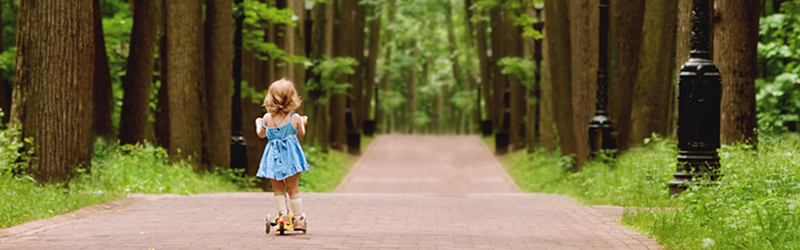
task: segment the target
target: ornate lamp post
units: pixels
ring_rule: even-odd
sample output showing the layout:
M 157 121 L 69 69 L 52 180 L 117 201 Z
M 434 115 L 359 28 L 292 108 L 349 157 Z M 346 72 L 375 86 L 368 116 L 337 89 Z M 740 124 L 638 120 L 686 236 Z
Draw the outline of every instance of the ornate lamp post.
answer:
M 599 65 L 597 75 L 597 96 L 596 111 L 595 115 L 589 124 L 588 129 L 591 151 L 593 154 L 601 149 L 616 149 L 617 147 L 613 124 L 607 116 L 607 105 L 608 101 L 607 97 L 608 87 L 608 18 L 609 0 L 600 0 L 600 7 L 599 58 Z
M 247 169 L 247 153 L 246 142 L 241 132 L 242 124 L 241 95 L 241 86 L 242 76 L 241 72 L 242 64 L 242 52 L 243 36 L 242 31 L 244 18 L 244 14 L 240 13 L 235 20 L 236 27 L 234 35 L 234 44 L 235 48 L 234 61 L 234 71 L 233 75 L 234 81 L 234 95 L 232 99 L 232 123 L 231 144 L 230 148 L 231 152 L 231 157 L 230 168 Z M 237 0 L 234 2 L 238 5 L 242 3 L 242 0 Z
M 720 166 L 717 150 L 720 146 L 720 108 L 722 81 L 719 71 L 711 59 L 710 41 L 710 29 L 709 0 L 693 0 L 692 39 L 692 46 L 690 59 L 681 68 L 678 83 L 678 144 L 679 150 L 677 172 L 673 173 L 674 179 L 668 185 L 670 194 L 678 194 L 687 189 L 689 185 L 694 184 L 697 177 L 704 177 L 714 181 L 719 177 L 717 171 Z

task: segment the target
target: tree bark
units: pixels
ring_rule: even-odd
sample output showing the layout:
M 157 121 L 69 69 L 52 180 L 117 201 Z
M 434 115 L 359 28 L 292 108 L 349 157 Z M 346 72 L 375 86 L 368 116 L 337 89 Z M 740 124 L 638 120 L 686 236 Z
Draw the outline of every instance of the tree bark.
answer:
M 552 87 L 553 99 L 553 109 L 555 124 L 558 134 L 559 147 L 563 156 L 573 156 L 577 155 L 576 135 L 573 126 L 572 92 L 571 77 L 572 77 L 570 19 L 568 18 L 570 2 L 559 0 L 547 0 L 545 3 L 545 15 L 548 19 L 544 29 L 549 39 L 545 41 L 548 48 L 548 54 L 547 63 L 549 67 L 550 82 L 549 83 Z
M 352 48 L 351 55 L 359 63 L 354 68 L 354 74 L 349 76 L 349 82 L 353 87 L 349 106 L 353 116 L 353 132 L 360 132 L 362 124 L 365 115 L 361 112 L 365 109 L 361 106 L 364 102 L 364 75 L 366 60 L 364 56 L 365 44 L 365 33 L 366 7 L 357 0 L 351 0 L 346 2 L 353 5 L 353 15 L 347 18 L 352 18 L 352 25 L 350 28 L 353 35 L 348 39 L 352 39 Z
M 471 4 L 471 0 L 463 0 L 464 8 L 464 30 L 467 54 L 475 50 L 475 40 L 473 35 L 472 14 L 470 8 Z M 467 62 L 465 63 L 466 79 L 469 93 L 477 93 L 478 89 L 477 82 L 474 71 L 474 60 L 470 60 L 470 57 L 467 57 Z M 480 98 L 479 96 L 474 105 L 470 111 L 470 120 L 467 133 L 474 133 L 476 132 L 481 120 L 480 102 Z
M 546 21 L 545 29 L 542 30 L 541 51 L 542 59 L 539 66 L 540 78 L 540 87 L 541 89 L 539 102 L 540 106 L 540 118 L 539 122 L 540 132 L 539 144 L 549 152 L 554 152 L 557 146 L 556 143 L 556 135 L 557 133 L 555 119 L 554 103 L 557 98 L 554 98 L 554 90 L 553 81 L 551 75 L 550 59 L 551 55 L 550 49 L 548 41 L 550 36 L 546 28 L 550 23 L 546 19 L 545 11 L 542 12 L 543 18 L 541 19 Z
M 134 22 L 131 34 L 130 56 L 127 65 L 127 75 L 123 78 L 122 87 L 124 92 L 120 120 L 120 144 L 136 144 L 144 141 L 149 133 L 149 106 L 154 65 L 154 57 L 156 41 L 156 29 L 157 25 L 155 15 L 156 0 L 135 0 L 136 7 L 134 14 Z
M 290 41 L 289 49 L 286 52 L 293 55 L 306 57 L 305 46 L 305 34 L 304 30 L 306 17 L 305 5 L 305 1 L 290 1 L 288 7 L 294 12 L 297 17 L 296 24 L 294 27 L 288 27 L 287 37 Z M 289 63 L 290 78 L 294 83 L 296 89 L 301 98 L 305 99 L 306 95 L 305 87 L 306 79 L 306 71 L 303 63 Z M 296 111 L 297 113 L 304 114 L 306 113 L 306 105 L 301 105 Z
M 0 118 L 0 127 L 5 127 L 8 122 L 10 117 L 11 97 L 10 95 L 13 90 L 9 85 L 7 81 L 4 74 L 4 70 L 0 69 L 0 112 L 2 112 L 2 118 Z M 4 51 L 3 40 L 3 35 L 1 31 L 0 33 L 0 52 Z M 0 4 L 0 31 L 3 29 L 2 16 L 2 4 Z
M 331 96 L 330 103 L 331 125 L 331 142 L 332 148 L 346 152 L 346 135 L 347 131 L 346 124 L 347 95 L 340 94 Z M 343 28 L 348 20 L 343 13 L 352 12 L 355 10 L 344 8 L 346 6 L 353 7 L 345 3 L 355 1 L 353 0 L 337 0 L 328 2 L 334 10 L 334 25 L 333 40 L 338 45 L 333 49 L 335 57 L 348 56 L 352 56 L 351 47 L 345 45 L 353 42 L 347 43 L 348 39 L 352 39 L 352 33 L 344 33 L 349 29 Z M 340 76 L 340 82 L 345 81 L 350 78 L 346 76 Z
M 369 25 L 368 56 L 366 64 L 365 75 L 365 91 L 363 100 L 361 104 L 362 107 L 361 112 L 363 120 L 370 120 L 370 109 L 376 82 L 377 60 L 380 55 L 380 45 L 381 41 L 380 36 L 381 20 L 379 11 L 381 10 L 375 5 L 371 5 L 369 11 L 370 18 Z M 376 104 L 375 108 L 377 113 L 378 106 Z M 373 118 L 377 120 L 377 115 Z
M 677 22 L 676 35 L 676 54 L 675 69 L 679 69 L 688 61 L 690 57 L 692 29 L 691 25 L 692 19 L 692 0 L 678 0 Z M 677 134 L 677 119 L 678 115 L 677 108 L 678 101 L 676 92 L 678 75 L 677 72 L 673 74 L 673 83 L 674 85 L 671 90 L 672 94 L 671 99 L 671 109 L 670 130 L 669 128 L 670 137 L 676 138 Z
M 408 127 L 403 133 L 414 134 L 417 127 L 416 123 L 417 99 L 418 71 L 417 64 L 413 63 L 411 66 L 409 76 L 409 84 L 407 90 L 407 99 L 406 112 L 405 110 Z M 411 56 L 416 63 L 418 61 L 419 53 L 417 42 L 418 41 L 414 40 L 410 42 L 412 47 L 412 54 Z
M 714 62 L 719 68 L 723 81 L 721 112 L 720 136 L 722 144 L 732 144 L 740 142 L 756 145 L 758 141 L 756 131 L 757 127 L 756 116 L 755 80 L 758 76 L 757 66 L 757 52 L 759 24 L 759 13 L 760 5 L 759 1 L 745 1 L 715 0 L 715 16 L 719 16 L 719 20 L 713 24 L 714 50 Z
M 675 35 L 677 24 L 677 4 L 670 0 L 649 0 L 646 5 L 644 21 L 642 28 L 642 44 L 639 59 L 639 70 L 637 80 L 638 84 L 634 85 L 634 93 L 632 102 L 631 125 L 631 134 L 628 142 L 631 147 L 640 145 L 644 139 L 650 137 L 653 132 L 662 135 L 667 135 L 671 105 L 671 97 L 670 93 L 673 88 L 675 48 Z
M 505 100 L 504 94 L 506 86 L 507 76 L 502 73 L 502 68 L 497 64 L 501 58 L 505 56 L 501 41 L 503 40 L 503 34 L 507 32 L 505 29 L 506 27 L 503 22 L 501 6 L 495 6 L 490 10 L 491 20 L 491 54 L 490 65 L 492 72 L 492 91 L 494 103 L 494 109 L 486 114 L 492 116 L 492 119 L 495 131 L 500 131 L 504 126 L 502 123 L 503 113 L 509 100 Z
M 495 112 L 493 90 L 491 82 L 492 76 L 492 72 L 489 58 L 487 54 L 489 50 L 487 40 L 487 25 L 484 18 L 480 18 L 476 23 L 476 41 L 476 52 L 479 62 L 480 78 L 482 91 L 481 92 L 484 103 L 484 109 L 486 116 L 485 120 L 494 121 L 492 115 Z M 485 15 L 476 11 L 474 15 Z M 475 2 L 475 0 L 468 0 L 471 4 Z M 478 109 L 481 109 L 480 105 L 478 105 Z M 479 119 L 484 119 L 483 117 L 479 117 Z
M 389 82 L 391 78 L 391 73 L 388 71 L 391 65 L 392 51 L 391 46 L 388 45 L 393 41 L 393 30 L 389 27 L 385 32 L 385 37 L 384 44 L 385 52 L 383 53 L 384 59 L 384 63 L 379 82 L 379 91 L 385 93 L 389 90 Z M 384 134 L 394 130 L 390 130 L 388 120 L 385 114 L 385 111 L 381 105 L 379 97 L 380 97 L 380 92 L 378 97 L 376 95 L 376 113 L 375 117 L 376 121 L 376 126 L 380 126 L 375 131 L 382 131 Z M 387 15 L 388 23 L 394 23 L 396 11 L 395 0 L 389 0 Z
M 82 165 L 87 167 L 91 164 L 92 142 L 91 134 L 93 113 L 92 101 L 93 87 L 95 59 L 94 7 L 92 0 L 78 0 L 69 2 L 55 1 L 32 2 L 21 1 L 19 7 L 16 40 L 17 45 L 14 98 L 12 106 L 11 119 L 12 126 L 24 124 L 21 137 L 33 137 L 36 158 L 34 174 L 38 182 L 57 182 L 67 179 L 73 172 L 74 167 Z
M 510 121 L 509 128 L 509 145 L 511 145 L 513 150 L 520 149 L 525 147 L 525 130 L 526 104 L 525 94 L 526 90 L 525 86 L 521 84 L 521 79 L 514 75 L 507 75 L 504 77 L 510 91 L 509 100 Z M 502 36 L 503 57 L 522 57 L 523 51 L 522 28 L 514 24 L 512 17 L 514 10 L 503 10 L 502 18 L 502 25 L 505 26 Z M 497 60 L 501 59 L 502 57 L 497 57 Z
M 309 99 L 306 100 L 304 105 L 309 105 L 314 108 L 306 109 L 312 112 L 309 116 L 309 122 L 307 131 L 309 131 L 307 137 L 312 143 L 323 147 L 327 147 L 328 141 L 326 130 L 328 128 L 327 123 L 327 102 L 323 104 L 317 102 L 321 99 L 325 97 L 326 92 L 319 89 L 308 92 Z M 313 60 L 321 60 L 325 55 L 325 45 L 328 41 L 325 39 L 326 35 L 326 27 L 327 23 L 326 14 L 329 5 L 327 3 L 315 2 L 312 10 L 313 20 L 311 35 L 311 53 L 310 58 Z M 315 81 L 319 83 L 321 76 L 315 75 Z
M 171 161 L 175 162 L 185 160 L 192 162 L 202 162 L 203 136 L 202 124 L 204 124 L 202 111 L 206 111 L 201 99 L 204 91 L 204 81 L 202 53 L 203 49 L 202 28 L 202 3 L 191 0 L 169 0 L 166 5 L 168 13 L 167 21 L 167 32 L 170 34 L 167 38 L 168 55 L 167 76 L 169 97 L 170 141 L 169 153 Z
M 450 1 L 446 1 L 443 5 L 445 9 L 445 18 L 449 48 L 450 53 L 449 58 L 451 62 L 452 69 L 455 82 L 455 89 L 467 89 L 467 86 L 465 84 L 464 78 L 460 63 L 458 59 L 457 45 L 456 43 L 452 13 L 452 7 Z M 463 110 L 460 112 L 461 118 L 458 124 L 459 124 L 458 131 L 462 134 L 465 129 L 465 119 L 463 119 L 464 113 L 467 110 Z
M 105 42 L 102 25 L 102 17 L 100 11 L 99 0 L 93 0 L 94 37 L 95 61 L 93 91 L 93 121 L 92 126 L 94 135 L 105 138 L 107 140 L 113 140 L 114 134 L 111 118 L 112 106 L 113 99 L 112 88 L 108 59 L 105 48 Z M 2 71 L 0 71 L 0 76 L 2 76 Z M 0 35 L 0 42 L 2 38 Z
M 155 111 L 156 114 L 155 131 L 156 140 L 161 147 L 169 149 L 170 147 L 170 138 L 169 99 L 169 91 L 167 77 L 168 69 L 168 57 L 167 38 L 169 34 L 165 31 L 167 26 L 166 21 L 168 16 L 167 12 L 167 0 L 159 0 L 161 4 L 159 12 L 159 19 L 162 32 L 162 35 L 159 41 L 159 45 L 160 72 L 159 76 L 160 80 L 160 84 L 157 96 L 157 107 Z
M 210 165 L 225 168 L 230 168 L 230 146 L 232 119 L 231 115 L 232 103 L 231 83 L 233 70 L 233 25 L 232 0 L 206 0 L 206 21 L 205 25 L 206 39 L 206 62 L 205 66 L 206 76 L 207 110 L 209 122 L 208 139 L 208 161 Z
M 644 22 L 645 6 L 646 1 L 636 0 L 612 0 L 611 4 L 614 12 L 612 15 L 616 24 L 616 42 L 614 43 L 616 54 L 616 70 L 612 71 L 612 79 L 616 86 L 610 89 L 611 98 L 609 104 L 610 110 L 609 114 L 614 122 L 615 129 L 618 133 L 617 142 L 618 148 L 623 151 L 629 148 L 629 142 L 631 127 L 631 113 L 634 87 L 638 85 L 649 85 L 649 83 L 641 82 L 637 82 L 639 68 L 639 60 L 642 44 L 642 23 Z

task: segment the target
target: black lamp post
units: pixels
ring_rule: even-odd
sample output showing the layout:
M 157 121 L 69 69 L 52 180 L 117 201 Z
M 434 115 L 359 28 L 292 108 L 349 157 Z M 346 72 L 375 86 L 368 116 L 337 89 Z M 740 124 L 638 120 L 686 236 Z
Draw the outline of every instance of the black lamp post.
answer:
M 502 155 L 508 153 L 509 145 L 510 119 L 510 88 L 507 82 L 506 82 L 502 101 L 504 109 L 500 128 L 495 135 L 495 155 Z
M 717 180 L 719 176 L 717 172 L 720 166 L 717 150 L 720 146 L 720 109 L 722 81 L 719 71 L 712 61 L 710 45 L 710 29 L 709 0 L 693 0 L 692 39 L 692 46 L 690 59 L 681 68 L 678 83 L 678 144 L 679 150 L 677 172 L 673 173 L 674 178 L 668 185 L 670 194 L 678 194 L 686 190 L 688 186 L 696 183 L 698 177 L 703 177 L 713 181 Z
M 235 21 L 234 46 L 235 48 L 233 72 L 234 84 L 234 94 L 232 100 L 232 114 L 231 143 L 230 150 L 231 156 L 230 167 L 237 169 L 247 169 L 247 153 L 246 142 L 242 134 L 241 86 L 242 76 L 241 72 L 242 66 L 242 46 L 243 42 L 242 33 L 242 27 L 244 19 L 244 15 L 243 10 L 238 10 L 242 12 L 237 14 Z M 235 3 L 241 8 L 241 4 L 243 0 L 236 0 Z
M 608 87 L 608 18 L 609 0 L 600 0 L 599 49 L 599 65 L 597 75 L 597 95 L 596 112 L 588 127 L 591 152 L 593 154 L 602 149 L 616 149 L 617 147 L 614 129 L 612 122 L 608 117 L 607 107 L 608 99 L 607 97 Z

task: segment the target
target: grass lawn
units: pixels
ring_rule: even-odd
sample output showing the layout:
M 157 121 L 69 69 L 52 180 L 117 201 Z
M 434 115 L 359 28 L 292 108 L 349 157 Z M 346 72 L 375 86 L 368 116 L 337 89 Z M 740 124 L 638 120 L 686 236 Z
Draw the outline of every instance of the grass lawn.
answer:
M 584 165 L 580 172 L 569 172 L 565 170 L 573 164 L 571 157 L 563 157 L 540 150 L 531 153 L 518 152 L 508 155 L 503 163 L 514 181 L 526 192 L 539 192 L 561 194 L 571 196 L 588 205 L 612 205 L 628 207 L 622 219 L 623 224 L 655 239 L 668 249 L 800 249 L 800 172 L 797 167 L 800 163 L 800 138 L 796 133 L 770 136 L 762 135 L 757 151 L 747 145 L 733 146 L 724 146 L 720 151 L 723 178 L 713 185 L 697 185 L 676 197 L 669 196 L 666 184 L 671 180 L 676 167 L 677 148 L 674 141 L 652 138 L 642 147 L 627 151 L 614 158 L 601 155 Z

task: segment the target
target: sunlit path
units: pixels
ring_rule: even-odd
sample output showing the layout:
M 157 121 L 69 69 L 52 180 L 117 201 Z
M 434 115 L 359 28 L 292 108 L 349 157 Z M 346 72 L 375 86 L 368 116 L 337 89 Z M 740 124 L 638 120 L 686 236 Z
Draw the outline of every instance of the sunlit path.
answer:
M 375 139 L 336 191 L 340 193 L 506 193 L 521 192 L 483 142 L 476 136 L 430 136 L 408 135 L 384 135 Z

